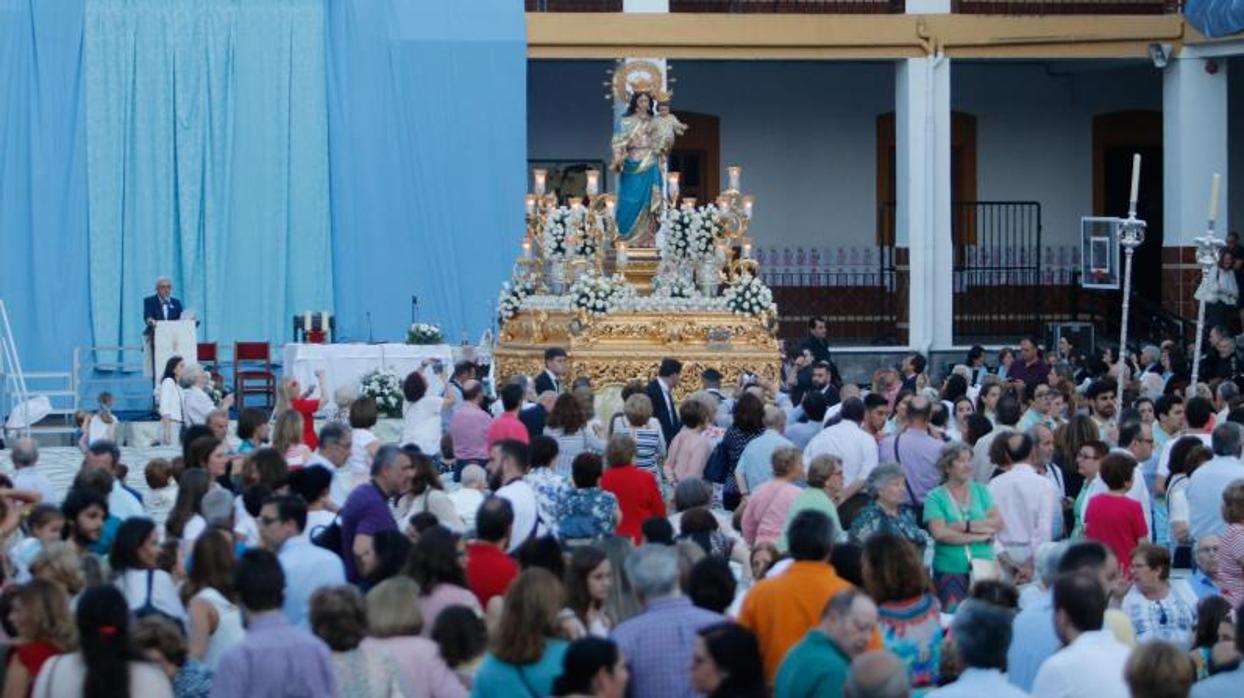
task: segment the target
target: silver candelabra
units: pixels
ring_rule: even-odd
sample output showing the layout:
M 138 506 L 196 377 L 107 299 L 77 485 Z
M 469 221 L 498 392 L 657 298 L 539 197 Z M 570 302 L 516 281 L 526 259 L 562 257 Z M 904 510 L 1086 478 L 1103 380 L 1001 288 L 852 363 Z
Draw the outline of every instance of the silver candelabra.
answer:
M 1116 390 L 1115 419 L 1119 418 L 1122 412 L 1124 387 L 1122 380 L 1126 354 L 1131 288 L 1132 265 L 1135 249 L 1144 242 L 1147 225 L 1145 221 L 1136 217 L 1137 209 L 1139 177 L 1141 158 L 1140 154 L 1134 154 L 1128 214 L 1127 218 L 1120 221 L 1119 228 L 1119 242 L 1124 251 L 1124 272 L 1122 298 L 1122 313 L 1118 356 L 1119 380 Z
M 1215 235 L 1216 216 L 1220 183 L 1220 174 L 1214 173 L 1212 179 L 1207 228 L 1206 234 L 1195 239 L 1197 246 L 1196 259 L 1202 273 L 1200 285 L 1198 291 L 1209 289 L 1208 280 L 1218 263 L 1220 253 L 1226 242 Z M 1204 333 L 1205 310 L 1207 301 L 1205 292 L 1198 292 L 1198 308 L 1194 354 L 1191 378 L 1191 392 L 1196 395 Z

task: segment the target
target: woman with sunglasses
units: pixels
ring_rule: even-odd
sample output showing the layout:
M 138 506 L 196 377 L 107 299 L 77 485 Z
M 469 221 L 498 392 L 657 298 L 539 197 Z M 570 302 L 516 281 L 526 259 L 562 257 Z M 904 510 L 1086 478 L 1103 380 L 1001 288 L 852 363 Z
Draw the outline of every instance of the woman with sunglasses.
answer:
M 1196 624 L 1196 598 L 1184 584 L 1172 585 L 1169 578 L 1171 557 L 1166 548 L 1150 543 L 1143 543 L 1134 549 L 1131 556 L 1131 575 L 1133 583 L 1122 601 L 1122 611 L 1127 614 L 1135 629 L 1137 642 L 1161 640 L 1173 643 L 1185 650 L 1190 649 Z

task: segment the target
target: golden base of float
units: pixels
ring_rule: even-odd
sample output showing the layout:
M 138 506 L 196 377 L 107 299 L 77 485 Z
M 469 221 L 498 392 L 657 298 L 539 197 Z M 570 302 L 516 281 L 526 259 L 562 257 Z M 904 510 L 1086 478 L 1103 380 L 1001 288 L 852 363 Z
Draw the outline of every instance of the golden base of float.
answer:
M 680 399 L 700 389 L 700 373 L 710 367 L 722 372 L 724 386 L 737 385 L 742 374 L 751 372 L 777 382 L 780 378 L 781 360 L 779 346 L 771 329 L 774 318 L 767 316 L 753 317 L 713 311 L 618 311 L 601 317 L 561 310 L 524 310 L 503 324 L 493 355 L 498 377 L 502 383 L 515 375 L 535 376 L 544 370 L 543 354 L 547 347 L 564 347 L 569 354 L 569 378 L 587 376 L 596 392 L 637 379 L 646 381 L 655 377 L 662 357 L 676 358 L 683 363 L 682 381 L 674 393 Z

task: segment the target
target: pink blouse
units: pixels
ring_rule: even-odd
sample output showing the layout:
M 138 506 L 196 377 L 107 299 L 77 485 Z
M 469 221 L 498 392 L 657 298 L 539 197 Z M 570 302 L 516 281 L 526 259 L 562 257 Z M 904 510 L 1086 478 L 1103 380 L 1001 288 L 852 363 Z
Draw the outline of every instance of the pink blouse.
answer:
M 389 654 L 400 668 L 406 681 L 414 691 L 413 695 L 434 698 L 467 698 L 468 692 L 455 673 L 445 663 L 441 657 L 436 643 L 426 638 L 411 636 L 398 636 L 385 638 L 367 637 L 363 642 L 364 649 L 377 648 Z
M 670 445 L 664 467 L 666 478 L 674 483 L 690 478 L 701 478 L 712 449 L 713 443 L 703 430 L 682 429 L 675 436 Z
M 742 532 L 745 540 L 749 546 L 767 542 L 776 544 L 784 530 L 792 504 L 799 496 L 803 490 L 797 486 L 783 480 L 774 479 L 761 485 L 748 499 L 742 521 Z

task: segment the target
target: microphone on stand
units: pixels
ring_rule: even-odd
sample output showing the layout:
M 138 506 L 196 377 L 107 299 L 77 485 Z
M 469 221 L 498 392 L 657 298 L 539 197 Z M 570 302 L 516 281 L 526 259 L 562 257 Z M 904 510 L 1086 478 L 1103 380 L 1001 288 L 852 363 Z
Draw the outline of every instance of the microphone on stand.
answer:
M 370 344 L 375 344 L 374 340 L 372 324 L 371 315 L 370 311 L 366 311 L 366 317 L 368 328 L 369 337 L 368 342 Z

